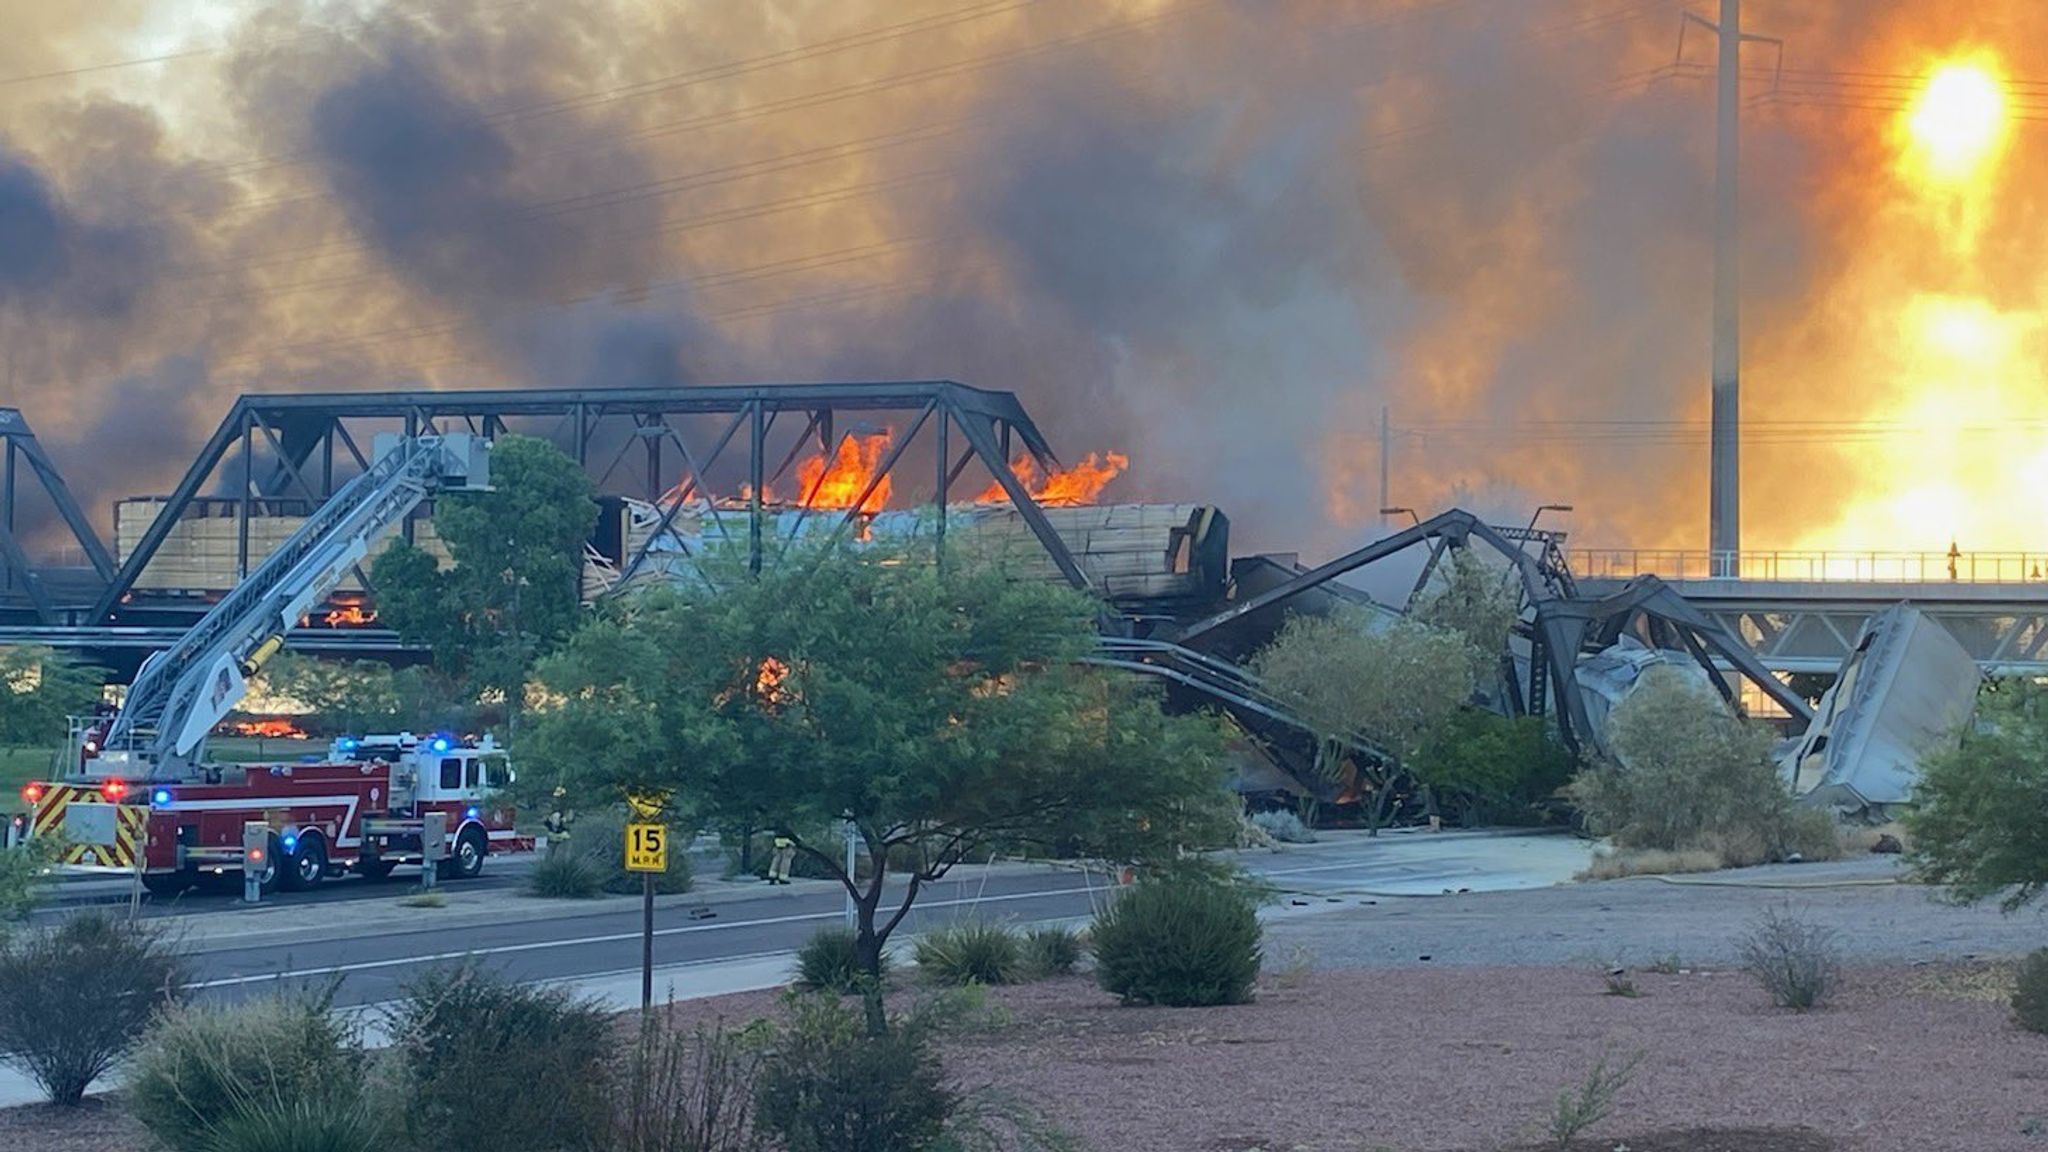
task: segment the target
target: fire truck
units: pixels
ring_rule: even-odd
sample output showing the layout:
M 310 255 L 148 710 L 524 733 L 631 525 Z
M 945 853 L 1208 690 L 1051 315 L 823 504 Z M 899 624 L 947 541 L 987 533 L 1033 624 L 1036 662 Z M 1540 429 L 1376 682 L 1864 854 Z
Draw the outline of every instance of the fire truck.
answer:
M 480 874 L 487 854 L 509 848 L 515 839 L 512 809 L 492 799 L 513 777 L 507 754 L 487 736 L 472 741 L 442 734 L 344 738 L 324 754 L 293 763 L 213 763 L 205 754 L 206 739 L 246 693 L 246 680 L 284 647 L 291 632 L 367 557 L 369 548 L 433 493 L 489 490 L 489 442 L 479 436 L 378 436 L 371 464 L 315 511 L 292 536 L 173 645 L 146 658 L 118 711 L 75 724 L 70 776 L 26 785 L 30 837 L 59 836 L 64 866 L 81 871 L 136 875 L 154 893 L 173 893 L 204 877 L 244 871 L 244 824 L 258 821 L 270 827 L 257 878 L 264 888 L 305 889 L 342 870 L 380 878 L 399 865 L 425 863 L 425 816 L 441 812 L 446 838 L 433 854 L 439 875 L 463 879 Z

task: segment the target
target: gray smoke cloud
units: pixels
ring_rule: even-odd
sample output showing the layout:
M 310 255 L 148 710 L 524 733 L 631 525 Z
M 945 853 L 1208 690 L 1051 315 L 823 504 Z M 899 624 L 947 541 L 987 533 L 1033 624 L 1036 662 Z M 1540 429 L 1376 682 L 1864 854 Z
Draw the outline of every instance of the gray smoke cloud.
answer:
M 168 485 L 237 391 L 331 388 L 685 384 L 716 381 L 947 376 L 1019 393 L 1065 458 L 1115 448 L 1135 462 L 1112 496 L 1210 501 L 1229 510 L 1244 545 L 1326 553 L 1378 533 L 1378 413 L 1395 414 L 1395 501 L 1430 511 L 1456 498 L 1516 520 L 1538 501 L 1573 502 L 1601 538 L 1690 545 L 1704 513 L 1703 446 L 1588 440 L 1600 423 L 1704 417 L 1711 117 L 1705 86 L 1670 69 L 1680 6 L 1579 0 L 1082 3 L 1078 0 L 851 5 L 814 0 L 677 7 L 634 0 L 424 0 L 367 6 L 288 2 L 252 9 L 217 52 L 169 63 L 0 88 L 0 324 L 8 387 L 94 505 Z M 1768 343 L 1816 292 L 1842 243 L 1807 196 L 1842 148 L 1824 123 L 1759 118 L 1749 134 L 1747 302 Z M 121 22 L 82 7 L 64 17 L 40 10 L 0 52 L 1 79 L 135 55 Z M 1755 19 L 1852 59 L 1906 19 L 1907 5 L 1755 5 Z M 1797 514 L 1761 508 L 1766 531 Z M 1803 478 L 1824 499 L 1838 481 Z

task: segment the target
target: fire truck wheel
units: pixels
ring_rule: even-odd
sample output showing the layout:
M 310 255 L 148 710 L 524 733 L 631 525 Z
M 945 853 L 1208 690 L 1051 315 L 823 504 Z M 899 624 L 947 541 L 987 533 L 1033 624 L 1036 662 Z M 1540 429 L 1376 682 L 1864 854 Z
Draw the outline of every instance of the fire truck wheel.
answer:
M 482 873 L 488 843 L 482 833 L 472 826 L 459 836 L 450 856 L 439 864 L 439 875 L 445 879 L 473 879 Z
M 287 890 L 300 891 L 315 887 L 324 879 L 327 866 L 327 857 L 323 837 L 313 833 L 305 833 L 298 841 L 295 851 L 285 860 L 281 883 Z

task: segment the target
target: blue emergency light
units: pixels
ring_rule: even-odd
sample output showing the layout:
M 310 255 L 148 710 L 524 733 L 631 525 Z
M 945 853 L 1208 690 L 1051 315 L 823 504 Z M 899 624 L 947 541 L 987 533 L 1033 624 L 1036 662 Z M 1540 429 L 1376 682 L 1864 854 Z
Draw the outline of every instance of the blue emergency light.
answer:
M 172 801 L 172 792 L 167 788 L 156 788 L 151 795 L 151 805 L 157 807 L 168 807 Z
M 472 806 L 467 809 L 465 814 L 467 819 L 474 820 L 479 818 L 480 809 L 476 806 Z

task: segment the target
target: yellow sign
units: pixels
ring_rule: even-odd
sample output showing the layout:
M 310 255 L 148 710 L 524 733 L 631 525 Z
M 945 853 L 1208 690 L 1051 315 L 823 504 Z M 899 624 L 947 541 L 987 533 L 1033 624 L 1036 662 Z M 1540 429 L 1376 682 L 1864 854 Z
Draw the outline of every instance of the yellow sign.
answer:
M 628 794 L 627 801 L 634 814 L 642 820 L 653 820 L 659 817 L 664 809 L 670 794 L 666 791 L 652 793 Z
M 665 825 L 654 823 L 628 823 L 626 827 L 625 856 L 624 867 L 629 872 L 666 872 L 667 829 Z

